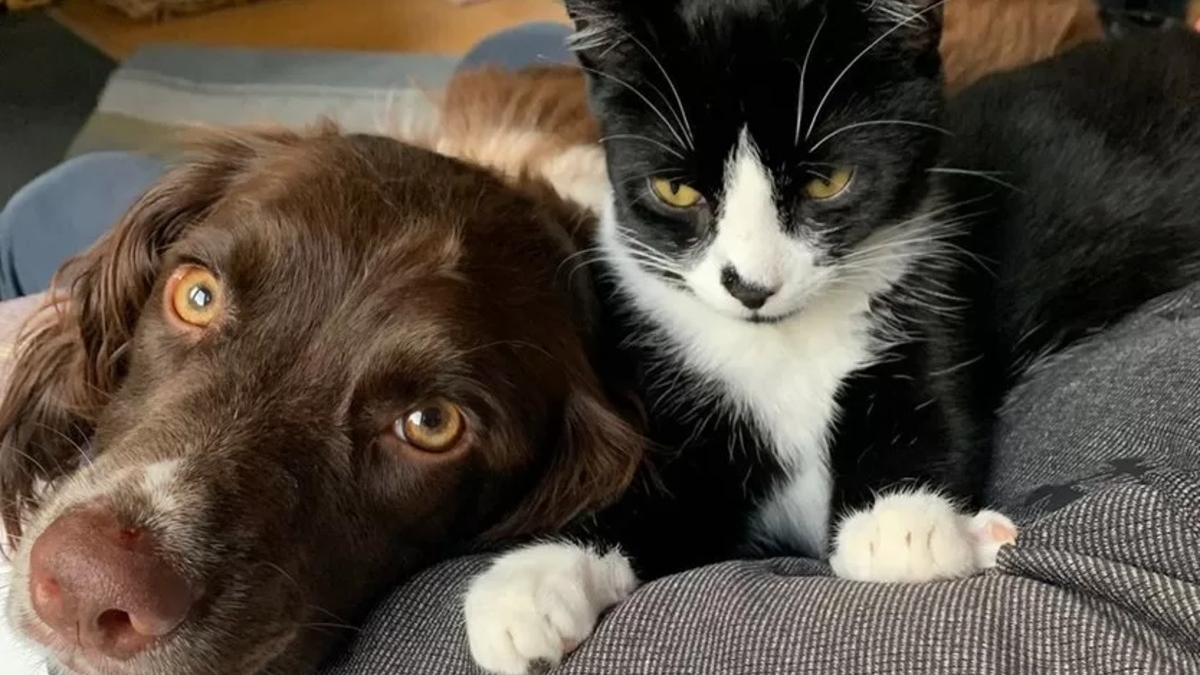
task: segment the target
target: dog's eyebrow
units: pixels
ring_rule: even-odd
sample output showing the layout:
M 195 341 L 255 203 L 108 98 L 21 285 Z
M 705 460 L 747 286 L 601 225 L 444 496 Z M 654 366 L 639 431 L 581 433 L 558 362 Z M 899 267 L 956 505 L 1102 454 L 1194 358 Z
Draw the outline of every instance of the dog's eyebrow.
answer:
M 219 277 L 223 277 L 223 261 L 227 260 L 231 249 L 235 246 L 233 234 L 221 228 L 207 228 L 203 235 L 186 237 L 178 242 L 166 252 L 163 273 L 169 272 L 170 268 L 183 264 L 194 264 L 201 265 L 212 271 Z

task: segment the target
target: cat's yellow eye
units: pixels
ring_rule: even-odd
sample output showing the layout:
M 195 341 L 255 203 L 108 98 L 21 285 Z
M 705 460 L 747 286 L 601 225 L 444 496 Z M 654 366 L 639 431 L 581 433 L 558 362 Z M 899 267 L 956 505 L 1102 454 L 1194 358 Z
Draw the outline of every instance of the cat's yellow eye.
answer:
M 854 174 L 853 169 L 842 167 L 836 167 L 826 174 L 815 178 L 806 185 L 804 189 L 806 195 L 813 200 L 824 201 L 836 198 L 844 192 L 853 180 Z
M 703 199 L 700 193 L 693 188 L 679 181 L 663 178 L 651 178 L 650 183 L 651 190 L 658 199 L 668 206 L 678 209 L 686 209 L 698 205 Z

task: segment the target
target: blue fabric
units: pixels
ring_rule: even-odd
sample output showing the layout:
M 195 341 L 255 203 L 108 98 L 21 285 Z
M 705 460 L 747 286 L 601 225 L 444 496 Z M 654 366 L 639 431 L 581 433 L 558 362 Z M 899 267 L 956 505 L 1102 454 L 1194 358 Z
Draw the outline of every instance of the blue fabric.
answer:
M 459 65 L 459 69 L 490 65 L 500 66 L 512 70 L 531 65 L 554 63 L 576 62 L 565 42 L 570 34 L 570 28 L 560 23 L 538 22 L 529 23 L 493 34 L 480 42 L 465 56 Z
M 0 299 L 11 299 L 45 290 L 62 262 L 87 248 L 118 220 L 127 209 L 161 174 L 163 166 L 154 159 L 126 153 L 93 153 L 64 162 L 43 174 L 16 193 L 0 214 Z
M 18 191 L 0 213 L 0 301 L 46 291 L 55 272 L 64 261 L 86 249 L 108 230 L 164 170 L 162 163 L 154 159 L 130 153 L 105 152 L 83 155 L 53 168 Z M 567 62 L 573 59 L 565 44 L 569 31 L 564 25 L 548 23 L 529 23 L 506 30 L 484 39 L 465 56 L 459 65 L 459 69 L 489 64 L 514 69 L 538 63 Z

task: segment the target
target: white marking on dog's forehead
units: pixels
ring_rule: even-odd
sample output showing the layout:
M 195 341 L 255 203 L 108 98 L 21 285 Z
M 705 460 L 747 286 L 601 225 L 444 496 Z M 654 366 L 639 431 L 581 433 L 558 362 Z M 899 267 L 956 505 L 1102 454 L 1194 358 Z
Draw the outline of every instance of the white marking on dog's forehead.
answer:
M 143 468 L 141 480 L 142 488 L 151 505 L 152 510 L 159 514 L 172 514 L 178 510 L 179 487 L 177 481 L 182 460 L 176 459 L 153 463 Z

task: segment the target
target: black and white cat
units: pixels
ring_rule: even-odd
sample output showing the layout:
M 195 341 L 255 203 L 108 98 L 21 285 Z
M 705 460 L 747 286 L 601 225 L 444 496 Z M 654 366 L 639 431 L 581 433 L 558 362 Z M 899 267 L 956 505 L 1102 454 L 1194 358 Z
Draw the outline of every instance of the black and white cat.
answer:
M 566 0 L 578 27 L 575 43 L 605 135 L 611 195 L 601 226 L 613 359 L 604 372 L 632 383 L 645 402 L 656 452 L 653 473 L 618 505 L 580 524 L 569 543 L 541 543 L 503 556 L 471 585 L 465 603 L 468 634 L 475 661 L 493 673 L 524 673 L 535 660 L 555 662 L 591 632 L 601 612 L 649 578 L 733 557 L 782 553 L 829 557 L 835 573 L 855 580 L 912 582 L 967 575 L 994 564 L 998 548 L 1016 532 L 1004 515 L 982 510 L 993 419 L 1007 392 L 1030 365 L 1111 322 L 1146 300 L 1200 277 L 1200 224 L 1190 198 L 1200 193 L 1200 38 L 1181 32 L 1098 46 L 975 86 L 943 107 L 939 53 L 940 4 L 917 0 Z

